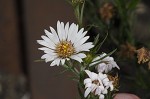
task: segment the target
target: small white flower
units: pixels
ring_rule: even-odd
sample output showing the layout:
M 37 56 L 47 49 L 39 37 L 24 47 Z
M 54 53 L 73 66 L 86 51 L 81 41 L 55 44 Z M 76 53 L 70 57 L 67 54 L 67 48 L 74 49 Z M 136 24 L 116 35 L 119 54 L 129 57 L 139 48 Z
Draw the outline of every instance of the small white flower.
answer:
M 105 96 L 104 95 L 108 93 L 108 89 L 110 88 L 110 91 L 113 91 L 113 85 L 111 80 L 110 82 L 106 74 L 102 74 L 101 72 L 98 74 L 95 73 L 88 70 L 85 70 L 85 71 L 89 77 L 90 78 L 86 78 L 84 81 L 85 89 L 86 89 L 84 95 L 84 97 L 87 97 L 88 96 L 90 92 L 94 94 L 99 96 L 99 99 L 104 99 Z
M 97 61 L 97 62 L 93 62 L 93 63 L 89 65 L 91 66 L 97 64 L 99 62 L 100 62 L 96 67 L 98 71 L 99 72 L 103 72 L 107 73 L 113 69 L 111 68 L 115 68 L 115 67 L 119 69 L 120 69 L 116 62 L 115 62 L 113 57 L 108 56 L 106 57 L 105 56 L 108 54 L 104 53 L 102 55 L 98 56 L 94 59 L 92 60 L 95 61 Z M 99 61 L 96 60 L 98 60 L 102 58 L 104 59 Z M 104 58 L 103 57 L 104 57 L 106 58 Z
M 59 22 L 58 20 L 57 25 L 57 33 L 51 26 L 50 28 L 51 32 L 44 30 L 46 35 L 41 36 L 41 38 L 44 40 L 37 40 L 37 42 L 45 47 L 39 48 L 39 50 L 43 50 L 45 53 L 41 58 L 41 59 L 45 59 L 46 62 L 48 62 L 52 61 L 50 65 L 51 66 L 55 66 L 55 65 L 59 66 L 61 62 L 62 66 L 64 64 L 66 59 L 69 60 L 70 58 L 76 60 L 80 62 L 82 62 L 82 58 L 84 58 L 87 56 L 83 53 L 81 52 L 85 51 L 89 51 L 89 49 L 93 47 L 93 44 L 91 42 L 85 43 L 88 40 L 89 36 L 85 36 L 87 33 L 87 31 L 84 32 L 84 28 L 83 28 L 79 30 L 79 26 L 73 23 L 69 26 L 69 23 L 66 24 L 66 26 L 63 22 Z

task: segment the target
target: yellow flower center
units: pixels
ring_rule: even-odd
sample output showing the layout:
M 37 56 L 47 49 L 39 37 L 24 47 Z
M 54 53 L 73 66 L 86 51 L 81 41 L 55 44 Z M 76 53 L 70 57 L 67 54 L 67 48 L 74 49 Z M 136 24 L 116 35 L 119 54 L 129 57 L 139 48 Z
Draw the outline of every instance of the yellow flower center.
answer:
M 56 50 L 55 50 L 57 54 L 60 58 L 67 58 L 71 56 L 75 51 L 75 49 L 72 43 L 68 41 L 61 41 L 60 43 L 56 45 Z

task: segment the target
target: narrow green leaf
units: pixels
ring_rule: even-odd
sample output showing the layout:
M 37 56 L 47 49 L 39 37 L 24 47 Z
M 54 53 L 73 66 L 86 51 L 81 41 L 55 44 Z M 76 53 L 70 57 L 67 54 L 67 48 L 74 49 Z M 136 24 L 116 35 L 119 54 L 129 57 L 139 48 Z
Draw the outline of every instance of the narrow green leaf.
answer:
M 61 71 L 58 75 L 64 74 L 64 73 L 68 71 L 68 69 L 64 69 L 66 70 Z
M 78 92 L 81 98 L 81 99 L 85 99 L 83 94 L 81 90 L 81 86 L 79 82 L 78 85 Z
M 78 83 L 79 81 L 79 79 L 75 76 L 70 77 L 68 78 Z
M 99 41 L 100 34 L 97 34 L 97 35 L 94 40 L 93 44 L 96 45 L 97 45 L 97 44 Z
M 34 60 L 34 62 L 41 62 L 45 61 L 41 59 L 39 60 Z
M 127 5 L 127 9 L 130 10 L 131 10 L 135 9 L 140 0 L 130 0 L 129 4 Z
M 108 36 L 108 32 L 102 42 L 97 45 L 96 44 L 92 51 L 94 53 L 98 51 L 99 51 L 99 50 L 107 38 Z
M 81 8 L 80 19 L 80 25 L 83 21 L 83 16 L 84 10 L 85 2 L 84 0 Z

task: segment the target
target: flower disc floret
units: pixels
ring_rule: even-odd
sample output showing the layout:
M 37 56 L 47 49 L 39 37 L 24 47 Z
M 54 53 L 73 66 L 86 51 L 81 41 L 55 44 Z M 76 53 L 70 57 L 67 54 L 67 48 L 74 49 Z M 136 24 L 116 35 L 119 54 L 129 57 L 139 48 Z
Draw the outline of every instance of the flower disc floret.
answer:
M 67 58 L 74 54 L 75 53 L 75 49 L 71 42 L 69 41 L 70 42 L 66 41 L 64 41 L 60 42 L 60 43 L 56 45 L 56 50 L 55 50 L 59 58 Z

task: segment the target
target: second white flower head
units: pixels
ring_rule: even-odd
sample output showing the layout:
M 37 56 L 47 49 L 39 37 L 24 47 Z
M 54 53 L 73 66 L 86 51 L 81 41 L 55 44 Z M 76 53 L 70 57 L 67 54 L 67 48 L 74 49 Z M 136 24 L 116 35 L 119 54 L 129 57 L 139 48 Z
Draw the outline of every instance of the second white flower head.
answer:
M 103 72 L 107 73 L 113 69 L 114 68 L 120 69 L 116 62 L 115 62 L 113 57 L 108 56 L 106 57 L 105 56 L 108 54 L 104 53 L 102 54 L 99 56 L 98 56 L 92 60 L 95 61 L 97 61 L 90 64 L 90 66 L 92 66 L 96 64 L 97 64 L 96 68 L 98 72 Z M 102 58 L 103 59 L 99 61 L 96 60 L 98 60 Z M 96 63 L 101 62 L 98 64 Z M 103 58 L 103 57 L 105 57 L 105 58 Z
M 81 52 L 85 51 L 89 51 L 94 45 L 93 46 L 92 42 L 84 43 L 88 40 L 89 36 L 85 36 L 87 33 L 87 31 L 84 32 L 84 28 L 83 28 L 79 30 L 79 26 L 73 23 L 69 26 L 69 23 L 66 24 L 66 26 L 63 22 L 59 22 L 58 20 L 57 25 L 57 33 L 51 26 L 50 28 L 51 32 L 50 32 L 46 30 L 45 31 L 46 36 L 44 35 L 40 37 L 44 40 L 37 40 L 37 42 L 45 47 L 39 48 L 39 50 L 43 50 L 45 53 L 41 58 L 41 59 L 45 59 L 46 62 L 52 61 L 53 62 L 49 65 L 51 66 L 55 66 L 55 65 L 59 66 L 61 62 L 62 66 L 64 64 L 66 59 L 69 60 L 70 58 L 76 60 L 80 62 L 82 62 L 82 58 L 84 58 L 87 56 L 83 53 Z
M 104 99 L 104 95 L 108 93 L 108 89 L 110 88 L 110 91 L 113 91 L 113 86 L 112 81 L 109 80 L 106 74 L 104 74 L 100 72 L 97 74 L 88 70 L 85 70 L 85 71 L 89 77 L 90 78 L 86 78 L 84 81 L 84 84 L 86 89 L 85 92 L 84 97 L 87 97 L 88 96 L 90 92 L 94 94 L 94 95 L 98 95 L 99 97 L 99 99 Z

